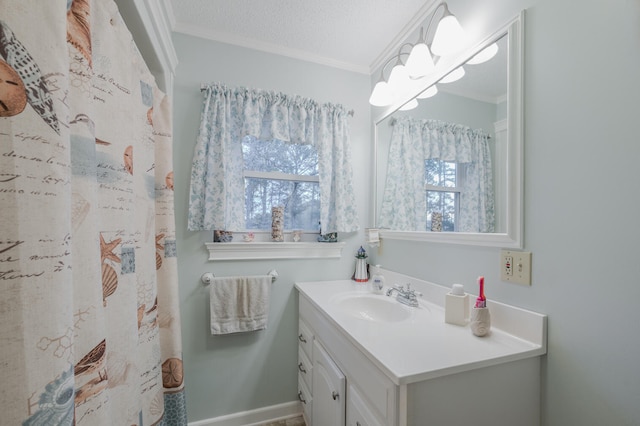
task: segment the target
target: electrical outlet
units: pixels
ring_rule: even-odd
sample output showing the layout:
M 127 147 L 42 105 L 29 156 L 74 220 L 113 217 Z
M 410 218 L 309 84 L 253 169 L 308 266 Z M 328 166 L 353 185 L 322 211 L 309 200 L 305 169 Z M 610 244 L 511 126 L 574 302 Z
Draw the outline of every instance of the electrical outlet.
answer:
M 509 277 L 514 275 L 513 274 L 513 256 L 508 255 L 503 257 L 502 267 L 503 271 L 504 274 Z
M 501 250 L 501 262 L 500 268 L 501 272 L 501 280 L 503 281 L 516 283 L 524 285 L 531 285 L 531 260 L 532 256 L 531 252 Z

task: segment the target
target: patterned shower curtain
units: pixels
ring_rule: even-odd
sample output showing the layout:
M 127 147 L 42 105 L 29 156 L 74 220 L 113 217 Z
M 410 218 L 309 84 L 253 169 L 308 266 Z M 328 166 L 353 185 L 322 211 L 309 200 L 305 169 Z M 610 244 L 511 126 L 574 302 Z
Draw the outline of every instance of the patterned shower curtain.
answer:
M 2 425 L 127 425 L 186 424 L 181 345 L 173 196 L 171 101 L 158 89 L 112 0 L 0 0 L 0 223 L 0 416 Z

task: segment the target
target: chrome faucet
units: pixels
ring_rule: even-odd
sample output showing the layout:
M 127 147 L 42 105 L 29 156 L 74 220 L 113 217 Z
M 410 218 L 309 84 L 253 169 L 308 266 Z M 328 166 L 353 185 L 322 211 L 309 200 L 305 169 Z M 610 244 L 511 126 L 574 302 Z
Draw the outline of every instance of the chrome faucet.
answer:
M 397 292 L 396 299 L 397 301 L 411 307 L 419 307 L 417 296 L 422 296 L 422 293 L 416 291 L 412 289 L 408 283 L 406 289 L 401 285 L 396 284 L 391 288 L 387 290 L 386 295 L 390 297 L 393 291 Z

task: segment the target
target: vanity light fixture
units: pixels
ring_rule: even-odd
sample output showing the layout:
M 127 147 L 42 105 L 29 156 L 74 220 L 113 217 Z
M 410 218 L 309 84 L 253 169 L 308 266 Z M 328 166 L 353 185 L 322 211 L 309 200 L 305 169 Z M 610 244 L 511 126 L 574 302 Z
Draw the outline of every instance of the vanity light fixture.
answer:
M 499 49 L 497 43 L 493 43 L 488 46 L 467 61 L 467 64 L 471 64 L 474 65 L 483 63 L 488 61 L 494 57 L 497 53 Z
M 417 107 L 418 106 L 418 102 L 415 98 L 413 99 L 412 99 L 401 107 L 399 109 L 403 111 L 406 111 L 411 110 Z
M 438 92 L 436 85 L 432 85 L 434 86 L 431 86 L 421 93 L 415 98 L 419 99 L 426 99 L 436 95 Z
M 463 67 L 461 66 L 455 69 L 440 80 L 439 83 L 451 83 L 456 81 L 460 79 L 465 75 L 465 71 Z
M 429 48 L 426 43 L 423 28 L 420 28 L 420 36 L 418 41 L 412 48 L 409 56 L 405 65 L 411 78 L 420 78 L 434 71 L 435 69 L 435 63 L 431 55 Z
M 464 31 L 457 19 L 449 10 L 446 2 L 443 2 L 437 7 L 444 6 L 444 14 L 438 24 L 431 47 L 432 54 L 439 56 L 449 56 L 460 52 L 463 47 L 464 47 L 465 37 Z
M 401 46 L 397 54 L 390 58 L 381 68 L 380 77 L 373 90 L 369 100 L 370 104 L 376 106 L 387 106 L 392 104 L 403 94 L 409 90 L 413 82 L 435 71 L 435 62 L 431 52 L 440 57 L 456 54 L 464 47 L 466 40 L 463 30 L 455 16 L 450 12 L 447 4 L 443 0 L 435 9 L 425 30 L 421 27 L 418 41 L 414 44 L 406 43 Z M 430 49 L 427 41 L 428 35 L 436 13 L 442 6 L 443 14 L 438 23 Z M 384 73 L 387 67 L 395 62 L 388 79 L 384 79 Z M 410 53 L 401 52 L 406 45 L 411 47 Z M 403 55 L 409 55 L 404 64 L 402 60 Z
M 397 57 L 397 60 L 391 71 L 389 76 L 388 83 L 392 91 L 396 93 L 403 93 L 409 90 L 412 82 L 408 73 L 407 69 L 402 62 L 400 53 Z

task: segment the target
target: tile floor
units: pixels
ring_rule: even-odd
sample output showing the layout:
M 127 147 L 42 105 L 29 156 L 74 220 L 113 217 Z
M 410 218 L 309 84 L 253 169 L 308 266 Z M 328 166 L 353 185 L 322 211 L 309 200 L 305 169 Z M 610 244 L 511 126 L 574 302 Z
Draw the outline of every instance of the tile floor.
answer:
M 265 423 L 259 426 L 306 426 L 306 424 L 302 416 L 297 416 L 299 417 L 289 418 L 291 419 L 282 420 L 275 422 Z

